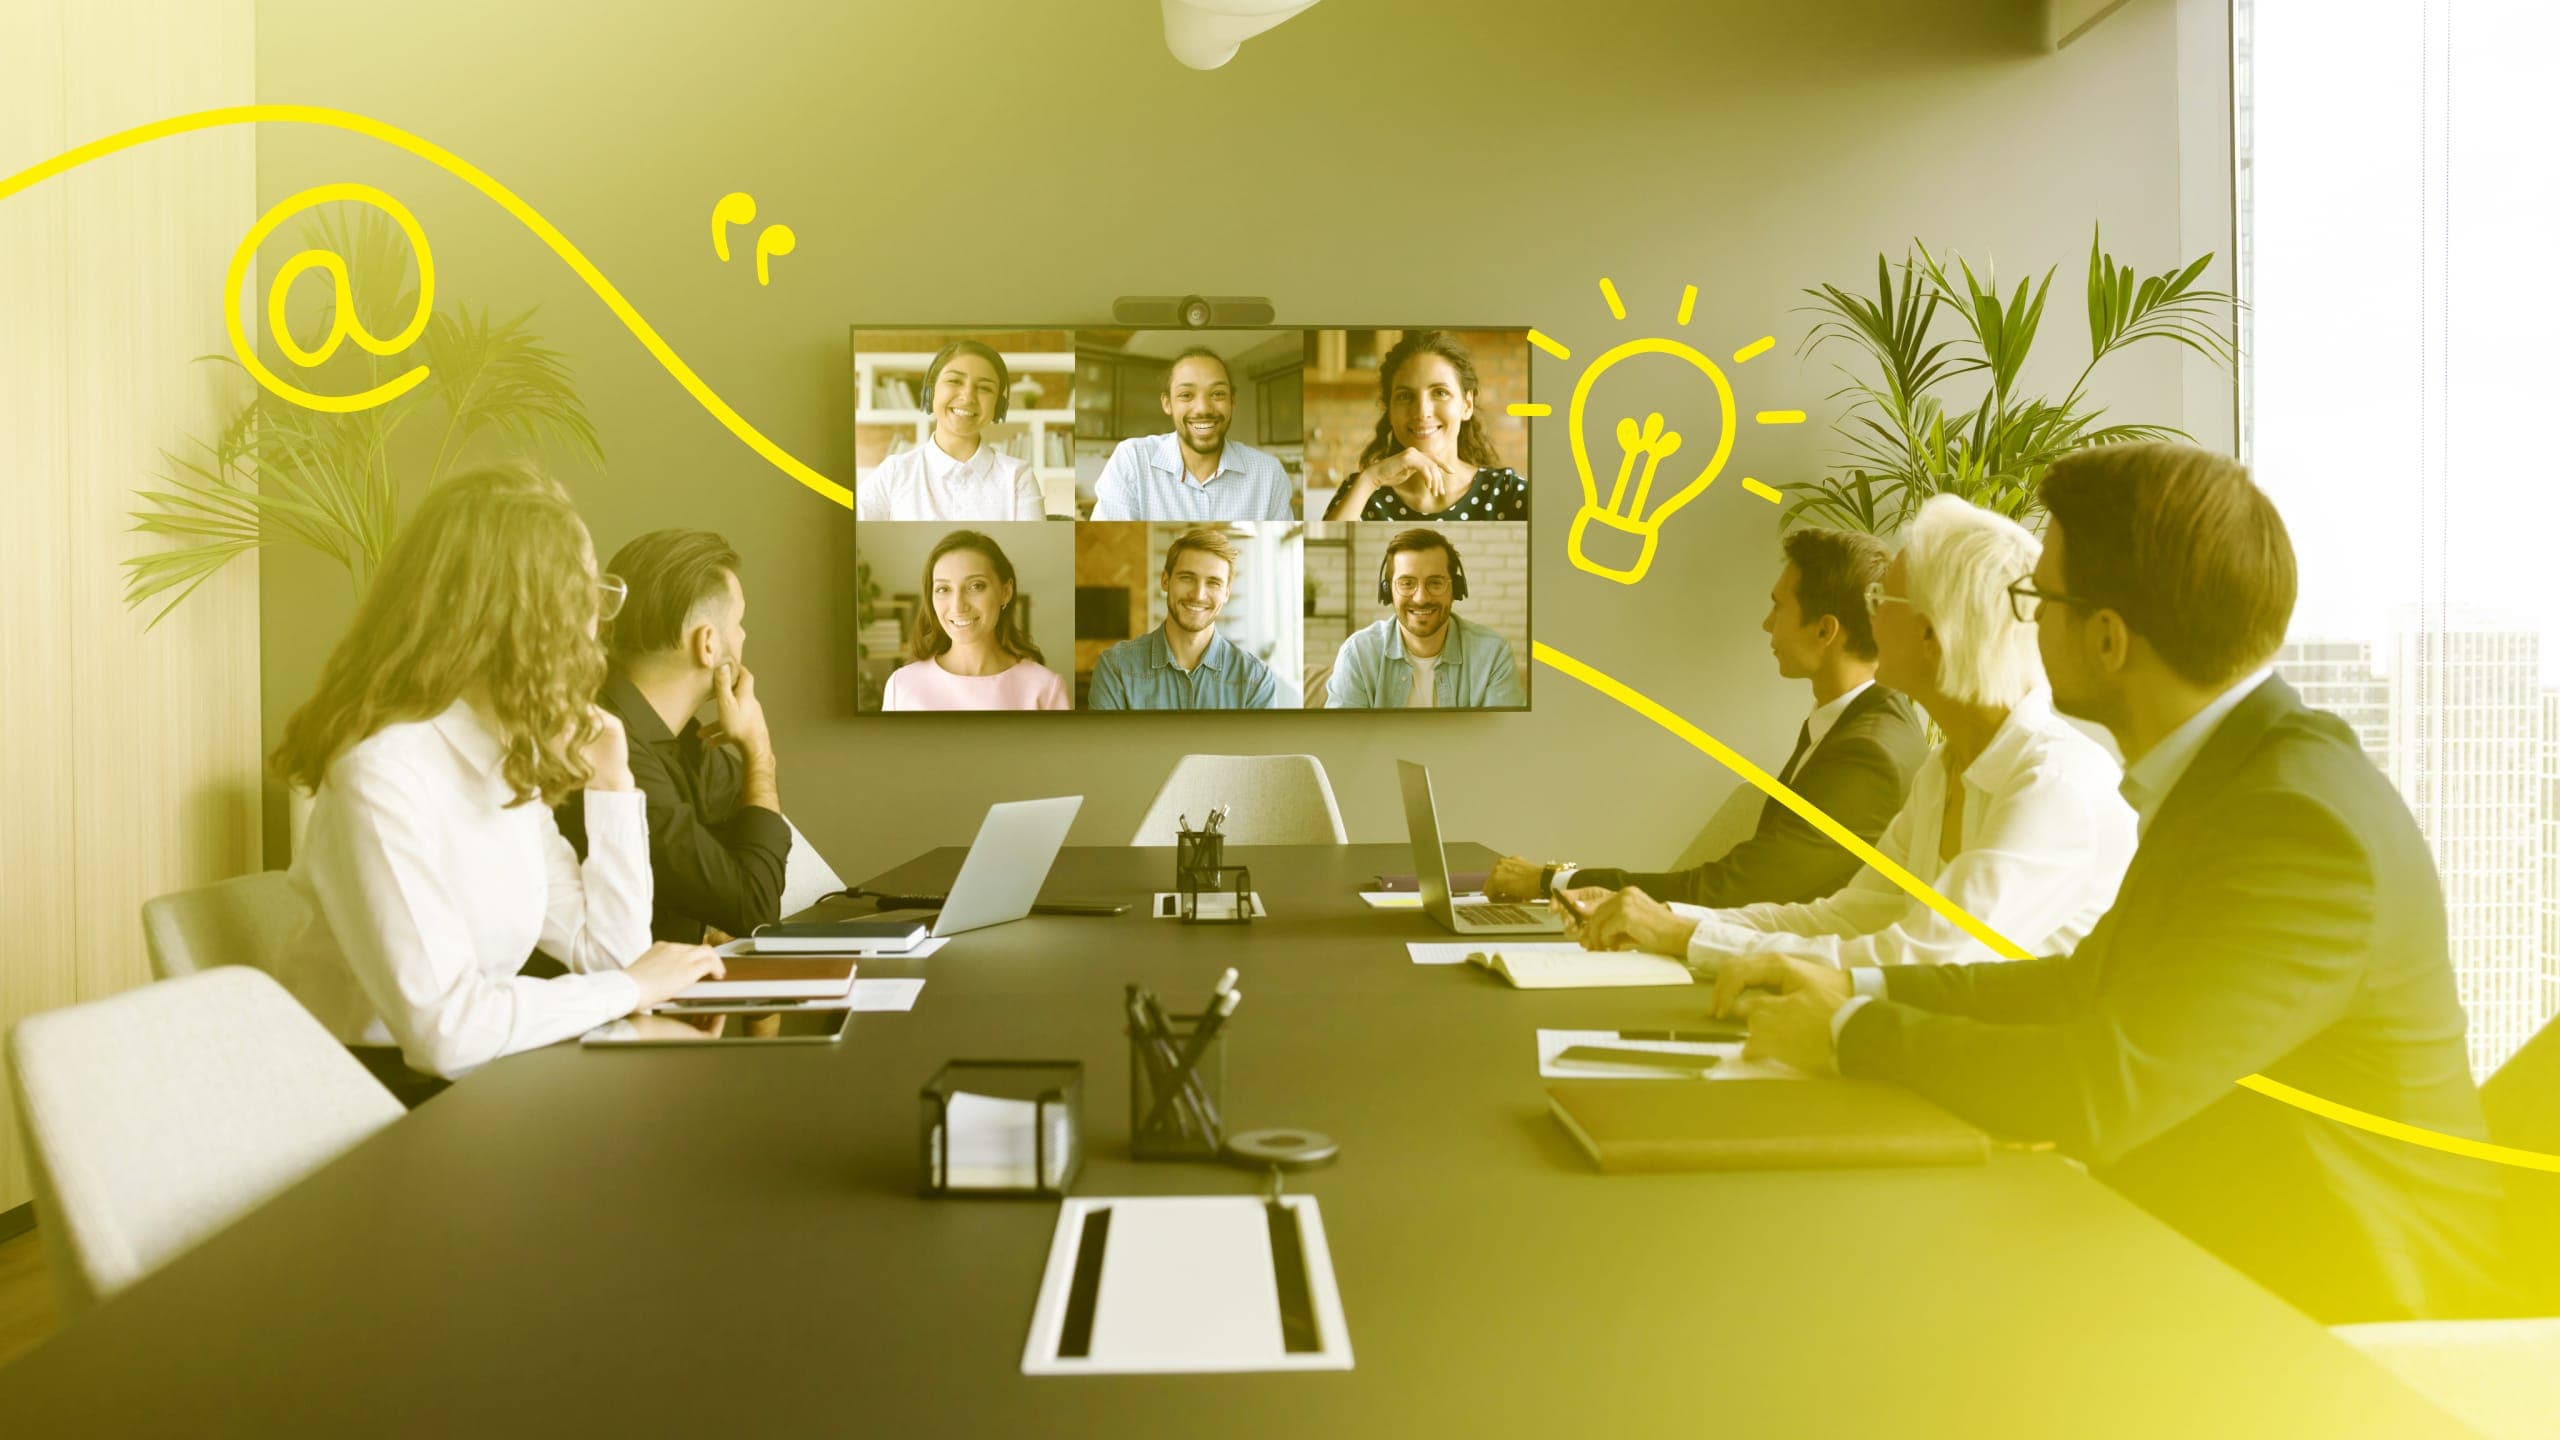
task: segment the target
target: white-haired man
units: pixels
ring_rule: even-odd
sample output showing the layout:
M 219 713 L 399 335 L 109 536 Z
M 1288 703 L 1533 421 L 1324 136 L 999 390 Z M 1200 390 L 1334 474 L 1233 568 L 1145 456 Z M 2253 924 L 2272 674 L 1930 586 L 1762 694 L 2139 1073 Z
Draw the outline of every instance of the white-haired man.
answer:
M 1879 852 L 1995 931 L 2038 955 L 2067 952 L 2109 907 L 2137 842 L 2135 814 L 2119 793 L 2122 771 L 2107 751 L 2056 714 L 2040 667 L 2035 626 L 2015 614 L 2006 587 L 2035 566 L 2039 547 L 2022 526 L 1953 497 L 1940 496 L 1925 504 L 1906 533 L 1905 546 L 1867 596 L 1879 658 L 1876 679 L 1924 708 L 1946 737 L 1917 772 L 1907 801 L 1876 844 Z M 1839 968 L 1986 962 L 2000 956 L 1873 868 L 1865 866 L 1842 890 L 1814 902 L 1715 909 L 1661 903 L 1638 889 L 1573 891 L 1571 908 L 1587 914 L 1579 935 L 1590 948 L 1639 948 L 1710 967 L 1736 954 L 1784 954 Z

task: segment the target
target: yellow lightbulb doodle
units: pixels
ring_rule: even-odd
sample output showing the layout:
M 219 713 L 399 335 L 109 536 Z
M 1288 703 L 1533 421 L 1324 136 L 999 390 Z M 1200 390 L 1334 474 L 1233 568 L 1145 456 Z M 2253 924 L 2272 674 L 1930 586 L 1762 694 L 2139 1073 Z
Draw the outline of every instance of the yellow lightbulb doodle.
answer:
M 345 259 L 332 252 L 315 248 L 298 253 L 277 269 L 268 293 L 268 328 L 280 351 L 294 364 L 307 370 L 326 362 L 347 338 L 372 355 L 389 357 L 409 348 L 423 335 L 433 312 L 434 272 L 431 250 L 413 214 L 395 198 L 367 184 L 344 182 L 306 189 L 277 204 L 256 222 L 235 250 L 226 273 L 224 319 L 235 356 L 264 389 L 300 407 L 331 413 L 353 413 L 388 403 L 425 380 L 430 370 L 423 363 L 363 392 L 341 396 L 321 395 L 290 383 L 267 366 L 247 334 L 244 318 L 247 273 L 261 243 L 286 220 L 316 205 L 346 200 L 366 204 L 387 213 L 407 238 L 415 254 L 419 276 L 415 314 L 401 331 L 387 338 L 373 336 L 358 317 Z M 291 334 L 285 314 L 292 287 L 301 276 L 315 269 L 329 275 L 333 288 L 330 327 L 317 346 L 306 350 Z
M 1568 418 L 1568 436 L 1584 498 L 1568 536 L 1570 559 L 1583 571 L 1630 586 L 1640 581 L 1648 571 L 1658 549 L 1661 525 L 1712 483 L 1731 454 L 1736 409 L 1731 387 L 1717 366 L 1696 348 L 1668 338 L 1649 337 L 1626 342 L 1604 353 L 1583 371 L 1573 393 Z M 1595 381 L 1617 363 L 1638 355 L 1667 355 L 1696 367 L 1712 384 L 1718 404 L 1717 446 L 1702 468 L 1672 496 L 1648 512 L 1657 468 L 1682 446 L 1679 432 L 1664 430 L 1661 415 L 1651 414 L 1641 426 L 1631 418 L 1620 419 L 1615 432 L 1624 456 L 1604 504 L 1586 439 L 1586 407 Z M 1632 560 L 1612 565 L 1588 552 L 1588 533 L 1594 524 L 1636 542 Z

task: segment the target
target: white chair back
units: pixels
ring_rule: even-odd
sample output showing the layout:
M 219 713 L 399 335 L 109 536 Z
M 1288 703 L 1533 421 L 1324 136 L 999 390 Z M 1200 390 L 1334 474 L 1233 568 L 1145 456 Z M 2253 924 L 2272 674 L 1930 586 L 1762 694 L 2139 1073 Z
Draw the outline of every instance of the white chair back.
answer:
M 272 970 L 274 959 L 303 932 L 311 917 L 311 906 L 283 871 L 263 871 L 157 897 L 142 905 L 142 923 L 155 978 L 170 979 L 233 963 Z
M 1222 833 L 1235 845 L 1344 844 L 1348 837 L 1323 764 L 1311 755 L 1188 755 L 1181 758 L 1157 794 L 1129 844 L 1140 846 L 1173 846 L 1180 818 L 1187 815 L 1193 825 L 1203 824 L 1211 809 L 1226 806 L 1230 813 Z
M 226 965 L 23 1020 L 13 1033 L 8 1063 L 54 1287 L 65 1316 L 77 1314 L 207 1237 L 403 1114 L 401 1105 L 271 977 L 253 968 Z

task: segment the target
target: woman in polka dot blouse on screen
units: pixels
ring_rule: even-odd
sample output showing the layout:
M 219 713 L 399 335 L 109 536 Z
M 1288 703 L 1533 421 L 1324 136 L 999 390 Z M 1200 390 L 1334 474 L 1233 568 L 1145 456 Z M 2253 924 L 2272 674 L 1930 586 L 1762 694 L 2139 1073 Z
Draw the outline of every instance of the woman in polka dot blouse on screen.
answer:
M 1525 521 L 1528 517 L 1527 480 L 1503 465 L 1476 416 L 1479 386 L 1476 370 L 1465 348 L 1445 331 L 1417 331 L 1398 341 L 1380 364 L 1382 412 L 1375 436 L 1361 455 L 1361 469 L 1337 493 L 1324 518 L 1396 521 Z

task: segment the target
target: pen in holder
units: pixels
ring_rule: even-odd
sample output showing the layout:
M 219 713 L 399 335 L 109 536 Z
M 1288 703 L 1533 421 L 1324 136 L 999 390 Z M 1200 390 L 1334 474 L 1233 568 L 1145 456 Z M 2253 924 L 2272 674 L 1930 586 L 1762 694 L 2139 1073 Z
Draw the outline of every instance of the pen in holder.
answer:
M 1214 997 L 1214 1007 L 1203 1014 L 1165 1015 L 1150 994 L 1134 986 L 1128 988 L 1127 1032 L 1130 1048 L 1130 1107 L 1132 1156 L 1140 1160 L 1201 1160 L 1218 1158 L 1223 1146 L 1224 1019 L 1234 1010 L 1238 994 L 1227 988 Z
M 1203 888 L 1216 888 L 1214 878 L 1204 882 L 1201 878 L 1203 872 L 1214 872 L 1223 865 L 1223 834 L 1213 827 L 1196 831 L 1184 829 L 1177 831 L 1175 891 L 1188 894 Z

